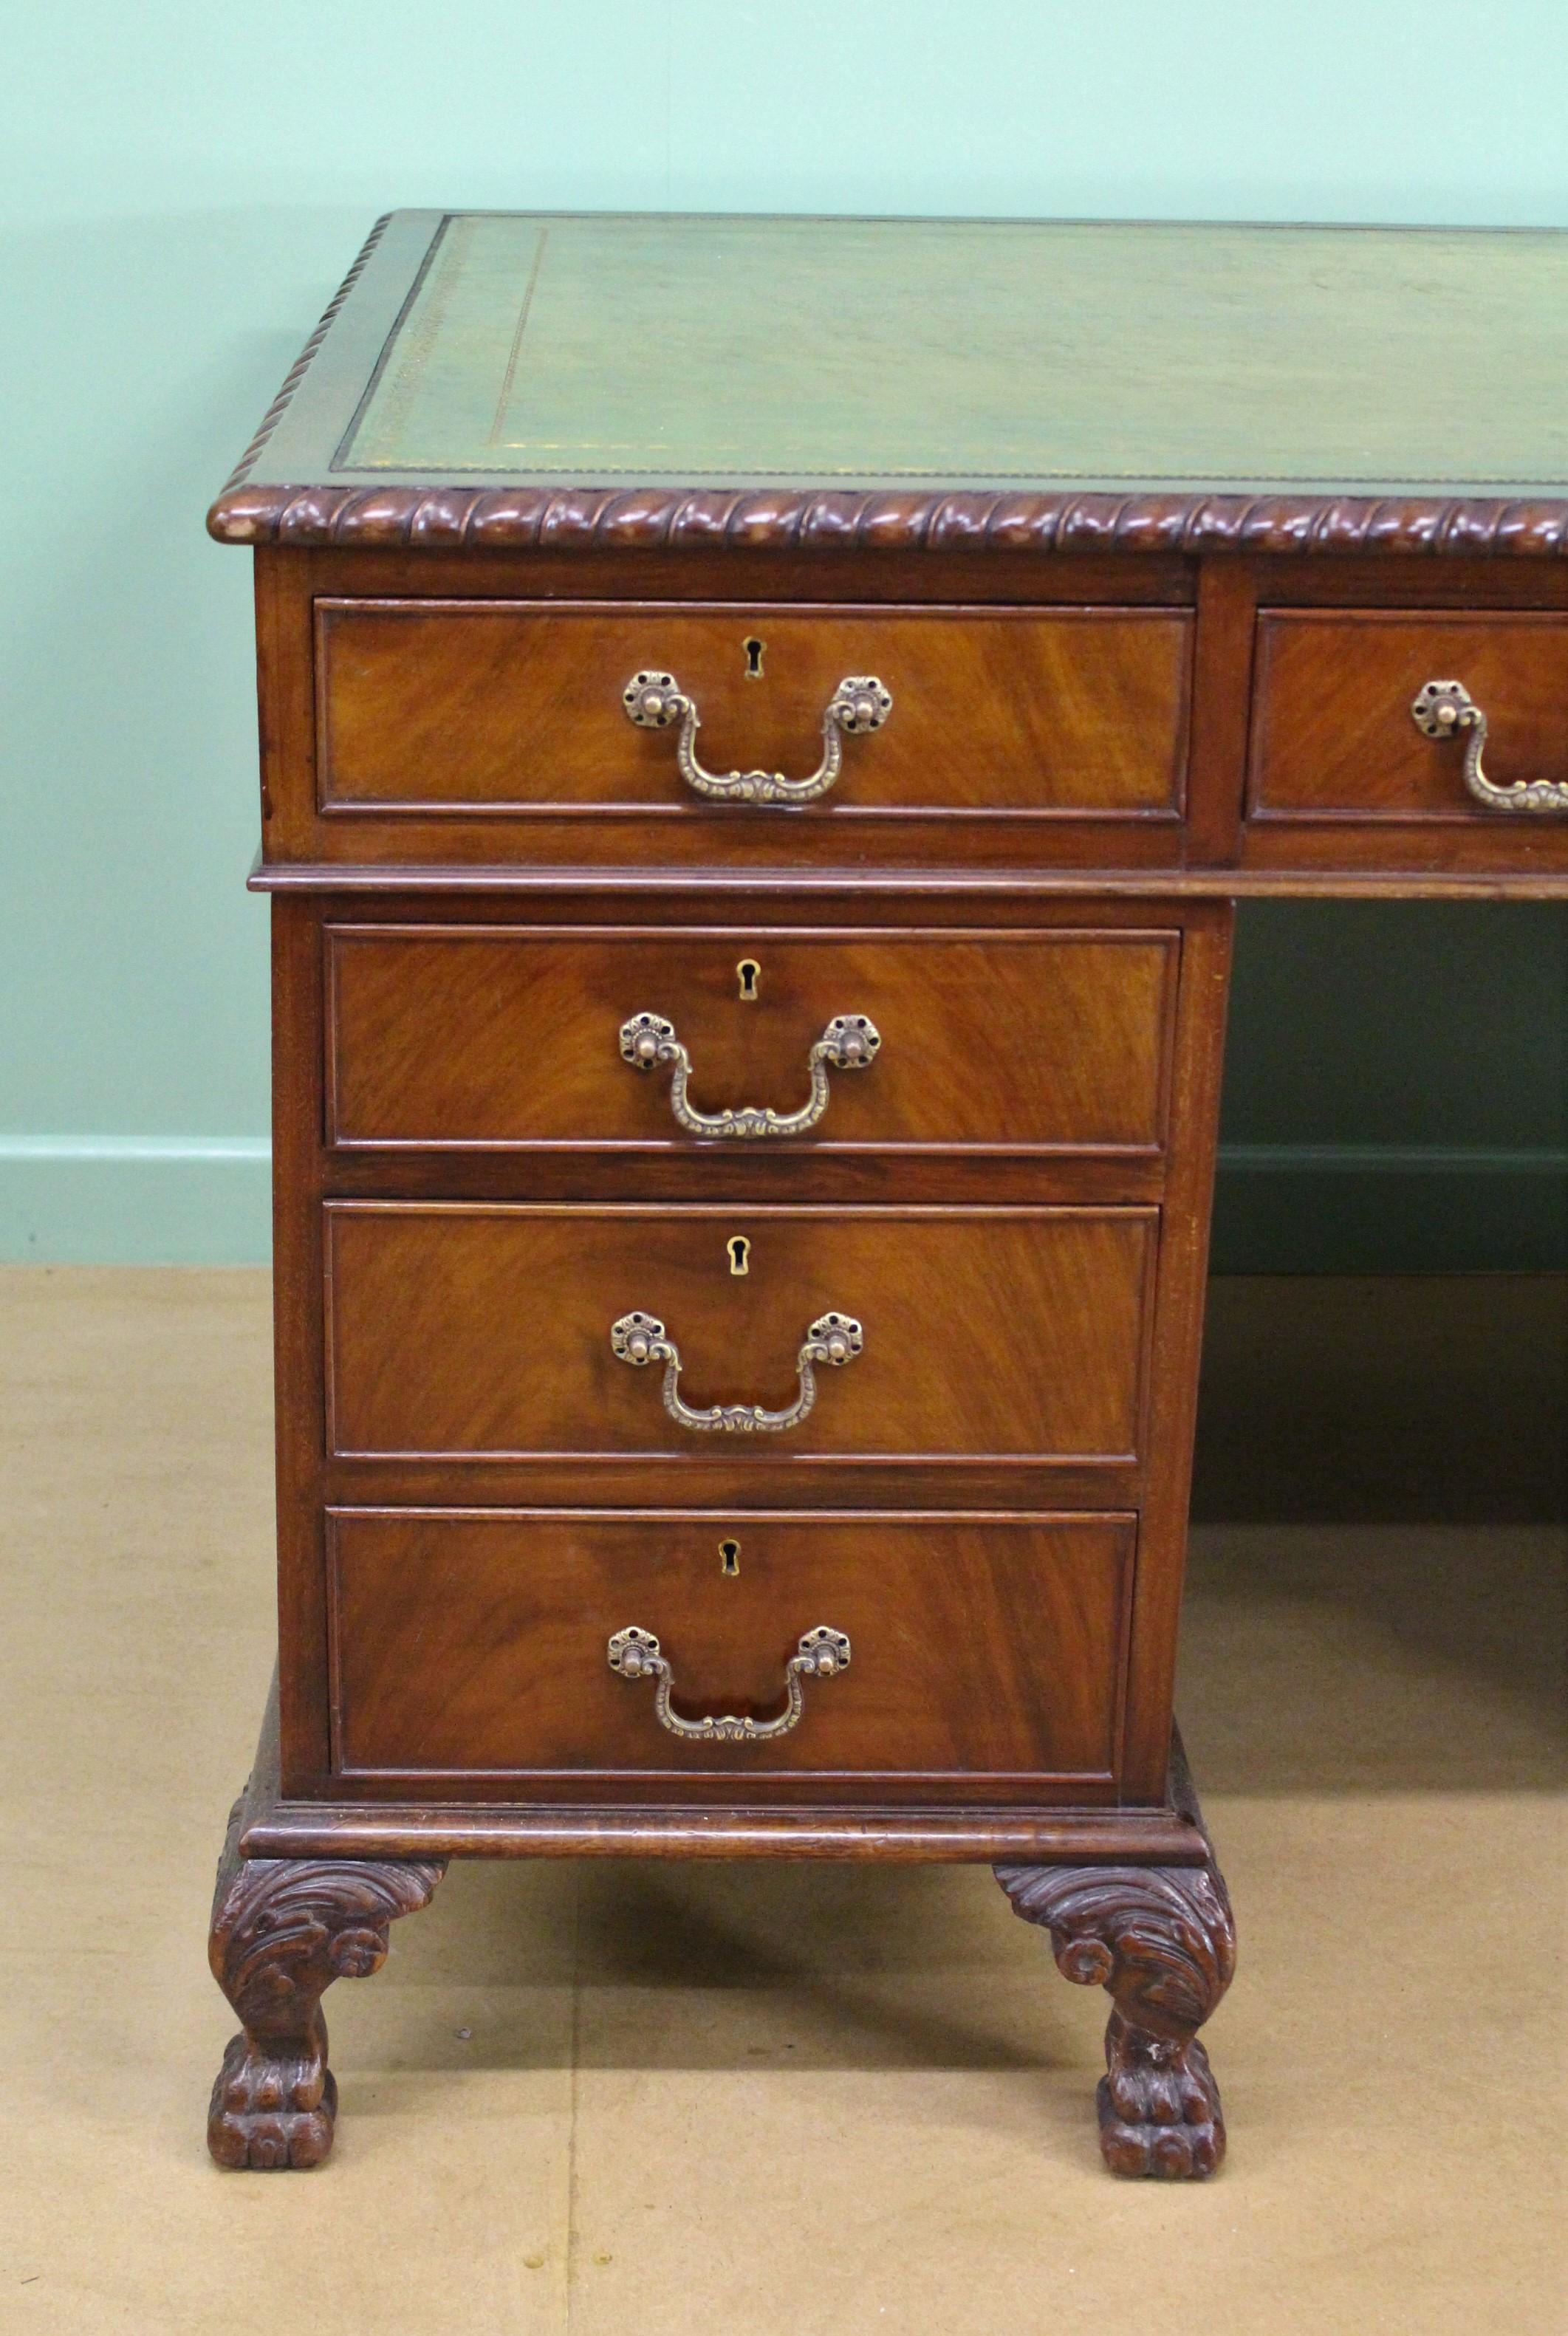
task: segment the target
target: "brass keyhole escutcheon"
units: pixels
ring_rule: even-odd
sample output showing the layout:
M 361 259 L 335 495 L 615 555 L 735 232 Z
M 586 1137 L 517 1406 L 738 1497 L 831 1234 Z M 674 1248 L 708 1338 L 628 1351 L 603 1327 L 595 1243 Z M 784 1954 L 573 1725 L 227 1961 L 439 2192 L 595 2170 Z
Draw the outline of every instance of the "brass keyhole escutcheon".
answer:
M 756 1002 L 761 968 L 756 960 L 743 959 L 736 967 L 740 1000 L 746 1002 Z
M 721 1572 L 726 1577 L 737 1577 L 740 1570 L 739 1562 L 740 1546 L 738 1541 L 726 1538 L 720 1543 Z
M 748 637 L 742 644 L 746 661 L 745 667 L 745 677 L 751 679 L 765 678 L 763 665 L 765 645 L 762 639 L 755 637 Z
M 726 1244 L 731 1276 L 738 1278 L 745 1277 L 749 1273 L 750 1241 L 745 1237 L 737 1235 L 730 1238 Z

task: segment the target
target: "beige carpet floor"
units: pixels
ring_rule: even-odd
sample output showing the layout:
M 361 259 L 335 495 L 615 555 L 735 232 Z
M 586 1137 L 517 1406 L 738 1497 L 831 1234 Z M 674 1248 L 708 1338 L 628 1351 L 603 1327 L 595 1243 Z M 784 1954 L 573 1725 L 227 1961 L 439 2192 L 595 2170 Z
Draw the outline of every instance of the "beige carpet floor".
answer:
M 1091 2107 L 1105 2000 L 1065 1984 L 982 1870 L 608 1864 L 456 1865 L 428 1912 L 398 1926 L 385 1971 L 327 2000 L 344 2113 L 332 2164 L 310 2175 L 220 2175 L 202 2146 L 206 2095 L 231 2021 L 203 1962 L 210 1874 L 229 1800 L 246 1771 L 271 1660 L 267 1290 L 259 1273 L 16 1270 L 0 1276 L 0 1452 L 4 1452 L 0 1991 L 5 2020 L 0 2331 L 196 2336 L 277 2328 L 325 2336 L 650 2336 L 724 2328 L 743 2336 L 1201 2331 L 1207 2336 L 1557 2336 L 1568 2324 L 1563 2216 L 1564 2019 L 1563 1284 L 1541 1280 L 1216 1285 L 1186 1645 L 1183 1724 L 1240 1913 L 1241 1975 L 1208 2032 L 1232 2129 L 1231 2162 L 1209 2186 L 1119 2185 L 1100 2171 Z

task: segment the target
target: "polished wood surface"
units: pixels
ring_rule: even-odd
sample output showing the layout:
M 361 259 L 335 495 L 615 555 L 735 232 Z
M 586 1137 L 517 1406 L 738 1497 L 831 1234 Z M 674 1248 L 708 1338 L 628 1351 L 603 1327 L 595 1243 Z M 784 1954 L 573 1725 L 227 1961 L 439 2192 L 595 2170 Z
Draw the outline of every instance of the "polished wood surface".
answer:
M 1106 735 L 1113 702 L 1079 667 L 1086 625 L 1154 627 L 1159 669 L 1177 659 L 1184 695 L 1196 579 L 1181 561 L 1068 559 L 1046 577 L 1031 562 L 967 556 L 839 567 L 828 560 L 730 558 L 709 571 L 690 560 L 606 556 L 572 570 L 567 595 L 559 560 L 443 556 L 433 548 L 413 553 L 264 552 L 257 562 L 258 661 L 268 717 L 262 735 L 263 852 L 268 865 L 563 869 L 692 866 L 699 870 L 934 868 L 1180 866 L 1188 826 L 1173 805 L 1198 784 L 1184 757 Z M 1059 714 L 1069 734 L 1162 776 L 1160 802 L 1141 809 L 1051 801 L 1046 775 L 1025 779 L 1035 801 L 989 806 L 988 794 L 1016 781 L 994 767 L 982 786 L 957 737 L 965 715 L 955 707 L 942 746 L 909 772 L 900 799 L 867 798 L 863 751 L 898 755 L 899 707 L 876 734 L 845 740 L 843 774 L 822 801 L 787 808 L 704 803 L 685 786 L 676 768 L 676 732 L 639 732 L 628 720 L 619 696 L 631 669 L 607 681 L 592 706 L 613 753 L 659 776 L 657 797 L 497 803 L 465 798 L 446 813 L 366 800 L 331 806 L 322 760 L 319 608 L 403 607 L 411 624 L 443 611 L 535 608 L 560 656 L 561 629 L 634 615 L 681 623 L 696 611 L 722 627 L 727 689 L 742 689 L 741 712 L 773 687 L 765 652 L 761 683 L 732 671 L 748 638 L 770 639 L 767 619 L 901 620 L 905 628 L 958 622 L 1022 626 L 1025 639 L 1045 618 L 1062 618 L 1064 652 L 1079 645 Z M 823 691 L 778 745 L 786 776 L 815 767 L 823 708 L 845 668 L 824 669 Z M 444 787 L 466 749 L 463 729 L 443 734 L 433 761 L 408 776 L 414 790 Z M 1037 737 L 1051 709 L 1017 705 L 980 717 L 1008 736 Z M 423 720 L 394 671 L 387 687 L 412 720 Z M 697 742 L 710 768 L 719 760 L 707 719 Z M 498 751 L 532 751 L 511 726 Z M 378 735 L 377 707 L 363 706 L 365 735 Z M 749 730 L 733 745 L 750 762 Z
M 1115 1461 L 1137 1454 L 1156 1217 L 1151 1210 L 598 1208 L 335 1202 L 327 1208 L 327 1448 L 336 1455 L 472 1459 L 570 1456 L 605 1463 L 644 1455 L 762 1465 L 775 1458 L 872 1465 L 887 1458 Z M 633 1309 L 657 1316 L 680 1350 L 687 1403 L 787 1405 L 796 1391 L 796 1354 L 813 1320 L 836 1310 L 863 1324 L 865 1350 L 841 1368 L 820 1368 L 815 1408 L 785 1436 L 697 1434 L 679 1427 L 661 1405 L 659 1366 L 634 1369 L 611 1353 L 610 1326 Z M 731 1271 L 730 1241 L 750 1244 L 744 1278 Z
M 1192 626 L 1185 611 L 841 608 L 810 615 L 762 603 L 699 610 L 655 605 L 581 608 L 550 603 L 320 600 L 316 604 L 319 803 L 329 813 L 598 814 L 628 809 L 657 822 L 679 822 L 667 848 L 700 852 L 703 831 L 737 809 L 701 803 L 676 770 L 675 733 L 634 727 L 622 706 L 622 688 L 639 669 L 670 671 L 700 710 L 699 757 L 713 771 L 762 767 L 803 779 L 819 762 L 823 713 L 845 676 L 877 675 L 894 702 L 883 729 L 846 741 L 842 775 L 820 804 L 774 812 L 770 819 L 900 820 L 933 813 L 1176 817 L 1180 813 Z
M 777 1776 L 810 1779 L 813 1790 L 856 1776 L 864 1789 L 930 1791 L 933 1780 L 981 1780 L 988 1796 L 1025 1800 L 1058 1783 L 1109 1783 L 1115 1771 L 1134 1529 L 1131 1518 L 779 1516 L 735 1511 L 662 1516 L 335 1513 L 329 1523 L 338 1771 L 508 1771 L 542 1794 L 570 1792 L 574 1776 L 616 1771 L 661 1782 L 663 1798 L 679 1800 L 684 1778 L 706 1775 L 746 1790 Z M 606 1660 L 609 1635 L 631 1623 L 656 1634 L 673 1669 L 675 1711 L 773 1717 L 784 1707 L 784 1667 L 802 1633 L 824 1621 L 850 1637 L 852 1658 L 841 1676 L 805 1681 L 803 1716 L 791 1732 L 759 1744 L 686 1742 L 657 1724 L 650 1681 L 619 1678 Z
M 1176 571 L 1160 557 L 1010 565 L 999 553 L 904 554 L 850 563 L 726 550 L 710 559 L 599 556 L 572 563 L 573 591 L 599 612 L 615 598 L 639 603 L 657 580 L 667 610 L 710 607 L 732 579 L 764 583 L 811 615 L 885 605 L 980 614 L 1003 592 L 1029 591 L 1037 614 L 1081 614 L 1093 596 L 1113 605 L 1094 614 L 1170 618 L 1183 599 L 1202 601 L 1192 655 L 1191 749 L 1181 786 L 1184 814 L 1060 808 L 1047 813 L 956 812 L 919 794 L 897 808 L 851 813 L 856 749 L 887 749 L 898 725 L 846 744 L 844 776 L 823 803 L 785 811 L 684 803 L 534 805 L 520 812 L 477 802 L 445 816 L 363 804 L 341 813 L 319 808 L 315 608 L 323 600 L 446 605 L 463 599 L 514 603 L 559 587 L 561 563 L 536 552 L 508 560 L 473 551 L 400 553 L 371 549 L 265 553 L 258 560 L 258 643 L 269 715 L 263 735 L 263 885 L 377 885 L 397 866 L 412 883 L 568 884 L 599 865 L 651 888 L 684 881 L 694 832 L 703 838 L 696 866 L 776 887 L 793 871 L 802 887 L 899 881 L 903 869 L 949 889 L 975 875 L 1039 895 L 1056 888 L 1103 899 L 1105 885 L 1148 896 L 1406 888 L 1462 896 L 1503 886 L 1523 897 L 1568 897 L 1568 817 L 1505 818 L 1461 807 L 1450 817 L 1359 817 L 1355 794 L 1337 809 L 1259 808 L 1261 691 L 1257 647 L 1277 619 L 1497 614 L 1542 620 L 1568 610 L 1568 564 L 1494 558 L 1423 562 L 1383 557 L 1219 559 Z M 1421 739 L 1412 724 L 1394 752 L 1406 769 L 1421 771 L 1420 748 L 1440 766 L 1436 786 L 1469 803 L 1456 776 L 1459 754 Z M 617 708 L 629 743 L 667 749 L 675 790 L 672 734 L 638 734 Z M 1378 669 L 1368 686 L 1383 718 L 1389 677 Z M 1507 677 L 1488 718 L 1505 735 Z M 769 601 L 733 602 L 760 618 Z M 801 754 L 819 740 L 811 724 Z
M 1249 812 L 1253 820 L 1355 819 L 1457 822 L 1495 830 L 1504 815 L 1473 800 L 1462 783 L 1463 739 L 1436 742 L 1418 732 L 1409 710 L 1417 692 L 1433 678 L 1458 678 L 1487 713 L 1490 733 L 1485 763 L 1494 781 L 1568 780 L 1568 613 L 1519 610 L 1485 614 L 1393 610 L 1264 610 L 1259 613 L 1253 724 L 1249 775 Z M 1511 849 L 1548 838 L 1568 857 L 1568 816 L 1520 818 Z
M 1157 1153 L 1164 1141 L 1180 935 L 1169 930 L 816 933 L 743 927 L 707 932 L 337 924 L 327 929 L 327 1134 L 335 1146 L 634 1147 L 701 1158 L 714 1143 L 683 1131 L 671 1114 L 669 1072 L 639 1073 L 622 1059 L 618 1034 L 628 1017 L 650 1010 L 671 1021 L 693 1058 L 692 1102 L 707 1114 L 759 1102 L 789 1112 L 809 1096 L 808 1052 L 837 1014 L 868 1015 L 882 1041 L 869 1070 L 832 1074 L 828 1110 L 813 1129 L 775 1147 L 814 1155 L 843 1148 Z
M 392 889 L 380 897 L 284 894 L 275 902 L 276 1158 L 278 1164 L 278 1258 L 281 1772 L 284 1791 L 329 1805 L 341 1790 L 332 1770 L 326 1680 L 324 1509 L 333 1505 L 450 1506 L 455 1499 L 516 1506 L 698 1503 L 925 1509 L 1096 1508 L 1143 1511 L 1123 1796 L 1129 1806 L 1157 1807 L 1164 1787 L 1197 1354 L 1230 918 L 1223 902 L 1097 904 L 1091 936 L 1179 932 L 1165 1149 L 1159 1154 L 870 1153 L 701 1144 L 657 1153 L 334 1148 L 326 1142 L 326 929 L 415 921 L 420 905 Z M 594 1372 L 614 1371 L 652 1447 L 603 1460 L 578 1450 L 553 1458 L 347 1456 L 328 1421 L 326 1312 L 342 1293 L 325 1278 L 326 1201 L 367 1216 L 366 1203 L 403 1199 L 430 1210 L 465 1197 L 509 1211 L 526 1196 L 541 1223 L 559 1214 L 538 1202 L 599 1202 L 586 1213 L 626 1223 L 628 1198 L 661 1192 L 680 1207 L 642 1208 L 644 1224 L 709 1207 L 713 1267 L 724 1269 L 723 1240 L 750 1210 L 781 1203 L 798 1218 L 803 1193 L 828 1237 L 856 1202 L 927 1211 L 1066 1207 L 1118 1220 L 1139 1202 L 1154 1270 L 1144 1308 L 1140 1453 L 1117 1458 L 856 1456 L 852 1449 L 803 1462 L 800 1436 L 690 1435 L 666 1424 L 656 1371 L 633 1372 L 609 1354 L 609 1312 L 589 1326 L 580 1352 Z M 478 1296 L 468 1318 L 476 1339 L 458 1379 L 446 1373 L 444 1345 L 425 1350 L 416 1366 L 460 1435 L 472 1427 L 472 1396 L 493 1407 L 492 1365 L 541 1296 L 530 1283 L 508 1317 Z M 1017 936 L 1018 901 L 931 892 L 877 903 L 901 946 L 914 930 Z M 531 900 L 519 921 L 585 947 L 606 931 L 607 883 L 581 877 Z M 782 1307 L 753 1385 L 687 1389 L 736 1401 L 789 1397 L 805 1316 Z M 852 889 L 813 904 L 814 937 L 867 942 L 864 903 Z M 831 1426 L 833 1406 L 852 1398 L 875 1346 L 842 1371 L 824 1371 L 807 1433 Z M 1027 908 L 1040 947 L 1085 931 L 1082 907 L 1043 900 Z M 518 910 L 453 890 L 442 904 L 442 923 L 490 928 Z M 709 897 L 700 882 L 669 897 L 676 931 L 698 930 Z M 400 1397 L 385 1370 L 387 1401 L 403 1403 L 397 1432 L 429 1445 L 424 1403 Z M 623 904 L 630 926 L 651 935 L 667 930 L 659 897 Z M 727 1307 L 757 1286 L 705 1268 L 696 1278 Z M 375 1381 L 380 1301 L 358 1309 L 362 1351 Z M 891 1236 L 881 1250 L 884 1270 L 910 1286 L 904 1304 L 924 1303 Z M 694 1374 L 714 1368 L 673 1316 L 668 1322 Z M 424 1303 L 417 1278 L 385 1291 L 393 1311 Z M 1098 1324 L 1086 1311 L 1075 1334 L 1105 1361 Z M 1008 1357 L 986 1368 L 1005 1387 L 1021 1376 Z M 1036 1413 L 1049 1389 L 1008 1396 Z M 1164 1204 L 1169 1224 L 1156 1245 L 1152 1210 Z M 981 1402 L 972 1388 L 961 1397 L 973 1418 Z M 564 1283 L 548 1302 L 570 1303 Z M 435 1785 L 410 1792 L 437 1801 Z
M 861 1790 L 830 1800 L 789 1783 L 775 1799 L 739 1799 L 718 1779 L 687 1779 L 691 1800 L 673 1806 L 661 1799 L 627 1803 L 623 1783 L 613 1779 L 608 1797 L 594 1797 L 591 1778 L 581 1790 L 527 1802 L 512 1797 L 511 1778 L 469 1776 L 447 1789 L 443 1777 L 406 1780 L 364 1774 L 308 1799 L 290 1798 L 281 1789 L 277 1687 L 268 1699 L 250 1777 L 236 1808 L 241 1856 L 276 1859 L 625 1856 L 706 1859 L 813 1857 L 845 1863 L 1015 1860 L 1114 1864 L 1133 1857 L 1173 1864 L 1203 1864 L 1210 1854 L 1174 1737 L 1167 1782 L 1154 1806 L 1091 1796 L 1104 1788 L 1086 1786 L 1061 1801 L 1009 1803 L 887 1799 Z
M 1167 1787 L 1190 1493 L 1234 923 L 1233 909 L 1188 908 L 1183 958 L 1181 1033 L 1175 1061 L 1170 1163 L 1162 1213 L 1145 1436 L 1146 1472 L 1142 1495 L 1125 1762 L 1129 1797 L 1157 1798 Z

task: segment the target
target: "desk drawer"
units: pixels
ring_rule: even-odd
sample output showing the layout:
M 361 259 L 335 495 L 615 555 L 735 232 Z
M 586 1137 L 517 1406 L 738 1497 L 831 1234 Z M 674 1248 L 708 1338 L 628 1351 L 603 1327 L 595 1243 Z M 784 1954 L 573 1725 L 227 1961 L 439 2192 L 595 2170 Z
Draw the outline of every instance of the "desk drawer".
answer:
M 327 1140 L 339 1146 L 587 1147 L 667 1151 L 784 1145 L 797 1149 L 1157 1152 L 1163 1144 L 1180 935 L 1152 930 L 784 934 L 764 931 L 578 933 L 561 928 L 338 926 L 327 929 Z M 665 1053 L 642 1071 L 637 1047 Z
M 336 1762 L 341 1772 L 543 1772 L 557 1778 L 609 1773 L 755 1779 L 762 1774 L 873 1779 L 1114 1780 L 1135 1533 L 1131 1516 L 794 1515 L 713 1511 L 674 1514 L 408 1512 L 339 1511 L 328 1519 Z M 766 1723 L 788 1717 L 798 1695 L 795 1724 L 773 1734 L 701 1738 L 678 1729 L 709 1714 Z M 630 1630 L 658 1641 L 655 1664 L 646 1645 L 611 1668 L 611 1641 Z M 790 1691 L 785 1668 L 808 1635 L 824 1628 L 829 1665 L 811 1648 Z M 659 1660 L 668 1665 L 668 1719 L 661 1722 Z
M 1568 615 L 1528 612 L 1456 615 L 1443 612 L 1294 610 L 1259 612 L 1248 803 L 1252 820 L 1268 823 L 1339 822 L 1417 822 L 1504 830 L 1516 852 L 1534 836 L 1554 829 L 1561 843 L 1568 826 Z M 1473 706 L 1485 718 L 1479 793 L 1466 782 L 1467 751 L 1482 729 L 1473 718 L 1449 723 L 1444 735 L 1427 735 L 1412 714 L 1417 700 L 1431 683 L 1458 683 L 1463 697 L 1438 694 L 1427 720 Z
M 338 1458 L 749 1461 L 960 1459 L 1129 1461 L 1138 1451 L 1146 1311 L 1156 1243 L 1156 1212 L 1132 1208 L 667 1208 L 335 1202 L 326 1211 L 328 1448 Z M 713 1410 L 724 1416 L 706 1427 L 686 1415 Z M 756 1406 L 770 1416 L 760 1423 L 734 1416 Z
M 1161 608 L 809 608 L 324 599 L 316 603 L 317 800 L 324 813 L 433 820 L 631 819 L 645 829 L 677 822 L 687 837 L 664 849 L 697 849 L 716 822 L 790 832 L 788 818 L 893 822 L 980 813 L 1174 822 L 1183 809 L 1193 618 L 1189 610 Z M 665 676 L 667 686 L 631 693 L 642 718 L 670 712 L 672 686 L 696 710 L 701 726 L 688 739 L 678 710 L 663 727 L 638 726 L 626 699 L 637 676 Z M 732 774 L 761 773 L 764 784 L 723 800 L 704 793 L 703 771 L 722 785 Z M 871 688 L 839 694 L 843 682 L 881 682 L 891 706 Z M 841 725 L 828 710 L 855 705 Z

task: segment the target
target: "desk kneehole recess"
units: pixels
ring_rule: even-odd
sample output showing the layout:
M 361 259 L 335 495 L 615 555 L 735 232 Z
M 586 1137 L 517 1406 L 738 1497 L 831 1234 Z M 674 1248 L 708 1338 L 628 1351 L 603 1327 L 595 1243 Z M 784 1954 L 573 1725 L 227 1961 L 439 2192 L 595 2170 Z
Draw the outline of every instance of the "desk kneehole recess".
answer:
M 1199 2032 L 1232 1976 L 1232 1913 L 1174 1734 L 1172 1701 L 1233 900 L 1246 892 L 1568 896 L 1568 488 L 1549 479 L 1558 375 L 1534 319 L 1568 295 L 1562 236 L 397 214 L 379 225 L 209 522 L 255 550 L 262 711 L 262 887 L 274 896 L 279 1680 L 218 1878 L 212 1968 L 242 2021 L 213 2093 L 209 2142 L 224 2166 L 312 2166 L 330 2148 L 336 2101 L 319 2000 L 332 1979 L 368 1973 L 454 1855 L 767 1855 L 986 1862 L 1069 1978 L 1111 1993 L 1100 2137 L 1115 2172 L 1187 2179 L 1219 2166 L 1225 2127 Z M 674 312 L 732 352 L 721 413 L 667 326 Z M 1351 351 L 1336 382 L 1300 377 L 1302 346 Z M 932 379 L 932 306 L 966 319 Z

